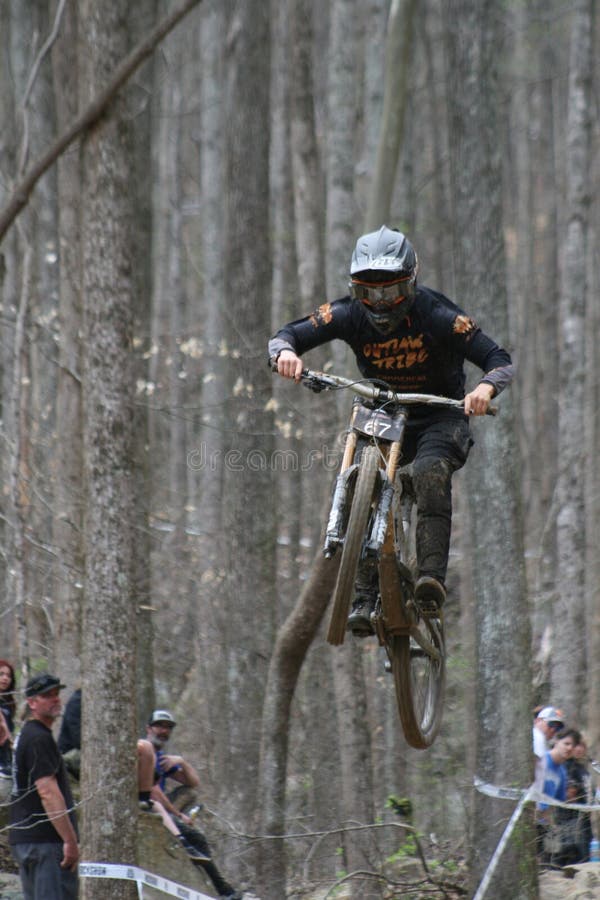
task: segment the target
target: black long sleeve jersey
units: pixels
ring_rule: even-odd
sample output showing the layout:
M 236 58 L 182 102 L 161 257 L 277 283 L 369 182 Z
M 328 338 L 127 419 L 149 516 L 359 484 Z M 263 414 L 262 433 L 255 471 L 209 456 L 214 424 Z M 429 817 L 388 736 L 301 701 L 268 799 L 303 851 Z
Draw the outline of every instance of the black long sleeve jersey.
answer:
M 361 303 L 349 297 L 323 304 L 310 315 L 283 326 L 269 342 L 269 357 L 275 359 L 283 349 L 291 349 L 299 356 L 314 348 L 335 339 L 341 339 L 351 347 L 356 357 L 358 367 L 363 377 L 383 380 L 398 392 L 430 393 L 462 400 L 465 393 L 464 359 L 469 360 L 485 372 L 482 381 L 493 385 L 497 394 L 509 384 L 513 376 L 513 368 L 510 355 L 479 328 L 472 318 L 442 294 L 426 287 L 419 286 L 411 311 L 394 332 L 384 336 L 372 326 Z

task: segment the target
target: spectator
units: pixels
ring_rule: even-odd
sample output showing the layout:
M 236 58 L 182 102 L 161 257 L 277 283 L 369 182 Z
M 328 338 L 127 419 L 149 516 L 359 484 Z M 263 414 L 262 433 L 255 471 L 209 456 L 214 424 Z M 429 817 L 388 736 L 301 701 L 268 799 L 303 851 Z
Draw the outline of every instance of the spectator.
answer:
M 558 864 L 562 866 L 575 864 L 589 861 L 589 847 L 592 836 L 591 819 L 590 813 L 579 810 L 571 810 L 559 807 L 556 811 L 556 820 L 560 824 L 561 836 L 561 849 Z M 586 765 L 588 755 L 586 742 L 581 738 L 574 748 L 572 755 L 565 763 L 567 774 L 567 785 L 566 790 L 567 802 L 582 804 L 591 803 L 592 796 L 591 787 L 591 778 Z
M 567 771 L 565 763 L 570 758 L 575 747 L 582 740 L 579 732 L 574 729 L 567 729 L 559 732 L 554 744 L 550 750 L 546 752 L 544 763 L 543 788 L 543 794 L 550 798 L 565 802 L 567 798 Z M 554 814 L 554 808 L 542 801 L 537 805 L 537 831 L 538 853 L 542 862 L 556 864 L 560 854 L 560 840 L 558 830 L 553 827 L 557 817 Z
M 180 784 L 194 789 L 199 786 L 200 780 L 196 770 L 180 755 L 166 754 L 165 749 L 176 723 L 172 714 L 167 710 L 155 710 L 150 716 L 146 730 L 148 739 L 139 743 L 148 744 L 153 748 L 155 756 L 154 784 L 151 793 L 152 801 L 161 805 L 168 813 L 187 841 L 201 851 L 205 856 L 205 860 L 198 862 L 205 870 L 222 900 L 241 900 L 242 894 L 234 889 L 223 877 L 211 858 L 211 851 L 204 834 L 195 827 L 192 819 L 173 804 L 167 793 L 167 780 L 172 779 Z
M 5 800 L 10 793 L 12 765 L 12 736 L 14 732 L 14 721 L 16 712 L 15 689 L 15 674 L 13 666 L 7 661 L 0 659 L 0 787 L 0 800 Z
M 78 781 L 80 777 L 81 753 L 81 704 L 82 692 L 79 687 L 71 695 L 66 705 L 58 738 L 58 748 L 63 755 L 67 771 Z
M 186 851 L 192 860 L 199 862 L 209 862 L 209 856 L 187 841 L 174 819 L 166 810 L 160 800 L 151 798 L 154 782 L 156 761 L 153 747 L 147 740 L 139 740 L 137 746 L 138 784 L 138 795 L 140 810 L 160 816 L 165 826 Z
M 51 730 L 54 723 L 61 714 L 62 706 L 59 693 L 64 687 L 56 677 L 48 673 L 41 673 L 28 680 L 25 692 L 29 715 L 16 742 L 14 766 L 15 772 L 14 795 L 10 810 L 10 829 L 9 840 L 13 856 L 18 864 L 23 890 L 24 900 L 75 900 L 78 895 L 77 863 L 79 856 L 77 826 L 72 797 L 64 764 Z
M 80 750 L 81 746 L 81 687 L 73 692 L 68 701 L 65 708 L 58 739 L 58 746 L 61 753 L 64 754 L 74 749 Z
M 550 705 L 534 711 L 533 738 L 533 751 L 535 758 L 535 787 L 539 790 L 543 789 L 545 758 L 549 747 L 549 743 L 560 729 L 564 727 L 563 712 Z
M 3 714 L 10 732 L 14 733 L 14 721 L 16 714 L 16 705 L 15 694 L 16 682 L 14 668 L 8 661 L 0 659 L 0 710 Z

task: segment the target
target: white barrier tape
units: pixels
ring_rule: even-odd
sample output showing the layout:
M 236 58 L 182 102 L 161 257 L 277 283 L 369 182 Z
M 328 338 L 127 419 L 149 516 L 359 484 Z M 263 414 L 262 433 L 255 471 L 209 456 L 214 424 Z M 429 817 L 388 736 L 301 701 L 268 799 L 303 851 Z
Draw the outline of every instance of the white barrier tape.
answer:
M 104 878 L 135 881 L 138 885 L 138 891 L 140 885 L 152 887 L 164 893 L 182 900 L 214 900 L 214 898 L 207 895 L 146 871 L 138 867 L 120 864 L 96 863 L 83 862 L 78 865 L 79 877 L 98 878 Z
M 532 797 L 535 801 L 549 806 L 553 806 L 571 810 L 579 810 L 585 812 L 597 811 L 600 810 L 600 804 L 593 803 L 587 804 L 581 803 L 560 801 L 547 795 L 542 792 L 533 789 Z
M 474 776 L 473 783 L 476 789 L 481 793 L 499 799 L 508 799 L 516 801 L 520 800 L 522 796 L 526 793 L 524 790 L 515 788 L 501 787 L 482 781 L 478 776 Z
M 531 799 L 532 785 L 527 791 L 523 791 L 519 801 L 504 831 L 475 894 L 473 900 L 483 900 L 501 856 L 516 825 L 526 803 Z
M 497 799 L 506 799 L 514 801 L 518 801 L 526 794 L 528 794 L 528 800 L 533 801 L 551 806 L 559 807 L 571 810 L 580 810 L 586 812 L 596 811 L 600 810 L 600 804 L 589 804 L 560 801 L 535 789 L 533 785 L 527 789 L 520 789 L 496 786 L 483 781 L 475 776 L 473 782 L 474 786 L 479 792 Z

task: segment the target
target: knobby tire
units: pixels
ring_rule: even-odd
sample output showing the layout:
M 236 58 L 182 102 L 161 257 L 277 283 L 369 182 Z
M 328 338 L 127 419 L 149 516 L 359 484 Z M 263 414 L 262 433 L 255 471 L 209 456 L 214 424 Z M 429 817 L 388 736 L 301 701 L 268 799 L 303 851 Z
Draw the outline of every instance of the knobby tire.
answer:
M 364 448 L 361 457 L 343 548 L 337 580 L 333 595 L 332 610 L 327 639 L 331 645 L 341 645 L 344 639 L 350 606 L 353 596 L 358 565 L 372 507 L 377 478 L 380 457 L 377 447 L 371 445 Z
M 439 660 L 433 657 L 420 648 L 416 642 L 407 635 L 395 635 L 390 637 L 388 651 L 391 661 L 399 713 L 404 733 L 408 744 L 416 749 L 425 749 L 431 746 L 440 727 L 442 714 L 445 688 L 445 653 L 443 621 L 437 619 L 425 620 L 420 623 L 420 629 L 439 652 Z

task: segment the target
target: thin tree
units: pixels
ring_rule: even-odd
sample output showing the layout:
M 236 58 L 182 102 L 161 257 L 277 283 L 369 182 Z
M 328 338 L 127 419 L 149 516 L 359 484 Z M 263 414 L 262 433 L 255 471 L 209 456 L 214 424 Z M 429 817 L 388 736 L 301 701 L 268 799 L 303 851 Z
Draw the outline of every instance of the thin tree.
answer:
M 414 35 L 413 21 L 417 4 L 416 0 L 392 0 L 389 13 L 385 47 L 384 96 L 378 146 L 366 217 L 366 231 L 372 230 L 389 221 L 392 193 L 391 187 L 394 183 L 398 161 L 404 138 L 404 120 L 411 69 Z
M 230 818 L 254 826 L 257 808 L 256 779 L 258 768 L 260 720 L 266 674 L 273 640 L 275 579 L 275 512 L 271 500 L 272 416 L 268 404 L 272 380 L 264 359 L 264 340 L 269 330 L 271 269 L 269 223 L 269 102 L 270 36 L 269 5 L 259 0 L 236 0 L 231 4 L 226 55 L 225 217 L 221 249 L 225 282 L 222 303 L 224 326 L 223 341 L 228 356 L 224 381 L 224 408 L 227 418 L 227 449 L 223 483 L 223 529 L 220 542 L 220 565 L 226 571 L 219 597 L 226 615 L 220 664 L 217 671 L 224 694 L 221 701 L 220 727 L 225 729 L 228 750 L 221 774 L 224 808 Z
M 328 126 L 326 157 L 326 285 L 328 298 L 342 295 L 347 283 L 349 260 L 356 237 L 354 187 L 355 87 L 355 61 L 358 43 L 358 35 L 354 4 L 348 0 L 333 0 L 331 11 L 327 104 Z M 341 762 L 341 787 L 338 813 L 344 821 L 372 822 L 374 818 L 370 737 L 366 712 L 366 694 L 361 651 L 357 641 L 350 640 L 332 656 L 335 692 L 335 706 Z M 345 866 L 352 871 L 363 868 L 366 860 L 361 842 L 350 835 L 344 835 Z M 330 348 L 336 365 L 341 366 L 348 354 L 340 341 Z M 353 896 L 365 889 L 352 884 Z M 347 416 L 347 406 L 340 405 L 340 416 Z
M 60 336 L 56 402 L 56 430 L 61 449 L 56 455 L 56 514 L 53 520 L 53 540 L 59 550 L 60 556 L 54 591 L 56 639 L 56 657 L 60 662 L 60 676 L 70 688 L 79 687 L 81 675 L 81 618 L 83 567 L 83 460 L 81 395 L 82 387 L 81 331 L 82 321 L 80 270 L 80 204 L 81 178 L 79 153 L 61 155 L 57 168 L 59 251 L 60 267 L 59 318 Z M 52 55 L 58 130 L 76 117 L 78 96 L 72 89 L 71 77 L 77 70 L 77 6 L 71 3 L 64 8 L 59 36 Z
M 553 651 L 552 700 L 564 706 L 570 716 L 579 722 L 585 707 L 585 678 L 586 658 L 585 625 L 586 619 L 585 588 L 585 442 L 586 396 L 585 323 L 590 187 L 590 146 L 592 95 L 592 68 L 593 0 L 576 0 L 573 12 L 570 49 L 568 109 L 566 126 L 567 142 L 566 160 L 567 216 L 560 283 L 561 293 L 560 319 L 562 339 L 560 352 L 558 473 L 557 486 L 557 600 L 554 613 L 558 637 Z

